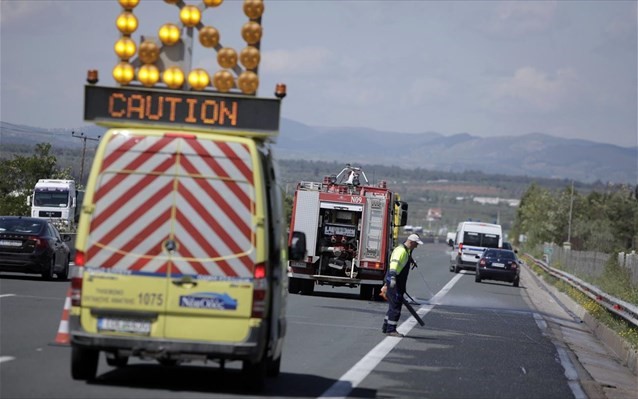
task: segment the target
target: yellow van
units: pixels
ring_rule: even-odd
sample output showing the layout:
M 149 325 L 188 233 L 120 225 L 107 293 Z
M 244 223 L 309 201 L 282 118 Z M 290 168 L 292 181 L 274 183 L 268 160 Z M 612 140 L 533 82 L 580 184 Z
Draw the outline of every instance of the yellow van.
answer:
M 241 361 L 248 384 L 260 389 L 266 376 L 276 376 L 280 371 L 281 351 L 286 330 L 285 307 L 287 291 L 286 266 L 290 249 L 292 258 L 302 258 L 305 250 L 304 236 L 296 236 L 294 249 L 288 247 L 281 191 L 276 182 L 275 166 L 268 141 L 245 134 L 232 134 L 223 130 L 197 131 L 164 127 L 110 128 L 103 137 L 94 159 L 82 207 L 76 243 L 75 271 L 72 277 L 70 331 L 72 351 L 71 370 L 73 379 L 85 380 L 96 377 L 99 353 L 104 351 L 109 366 L 124 367 L 130 358 L 155 359 L 162 364 L 172 365 L 194 360 Z

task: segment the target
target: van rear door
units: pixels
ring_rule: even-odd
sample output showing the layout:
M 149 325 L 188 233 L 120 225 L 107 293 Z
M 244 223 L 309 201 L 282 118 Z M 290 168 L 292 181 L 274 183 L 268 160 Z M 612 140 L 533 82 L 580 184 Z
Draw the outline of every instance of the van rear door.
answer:
M 255 244 L 256 209 L 255 170 L 255 148 L 252 141 L 230 141 L 218 139 L 185 138 L 181 140 L 179 160 L 176 164 L 174 189 L 176 205 L 174 211 L 174 225 L 171 235 L 171 259 L 170 282 L 168 286 L 167 317 L 165 332 L 167 338 L 224 341 L 241 341 L 249 335 L 249 320 L 252 312 L 253 278 L 256 257 Z
M 149 335 L 153 337 L 221 341 L 240 341 L 247 335 L 252 303 L 252 279 L 255 260 L 255 216 L 257 207 L 255 197 L 252 142 L 246 139 L 220 136 L 158 132 L 151 130 L 115 130 L 112 135 L 105 137 L 108 141 L 95 188 L 86 255 L 86 269 L 82 293 L 82 304 L 92 309 L 90 318 L 83 312 L 83 327 L 89 331 L 102 330 L 117 333 L 133 333 Z

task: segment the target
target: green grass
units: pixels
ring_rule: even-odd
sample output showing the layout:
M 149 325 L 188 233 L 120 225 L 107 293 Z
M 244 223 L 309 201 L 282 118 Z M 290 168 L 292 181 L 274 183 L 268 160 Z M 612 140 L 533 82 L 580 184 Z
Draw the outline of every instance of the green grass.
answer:
M 527 256 L 522 256 L 535 273 L 539 275 L 545 282 L 554 286 L 560 291 L 565 293 L 581 306 L 593 317 L 600 322 L 614 331 L 631 345 L 633 349 L 638 349 L 638 328 L 616 315 L 608 311 L 597 302 L 562 280 L 559 279 L 549 274 L 543 269 L 535 264 L 534 260 Z M 638 303 L 638 294 L 637 289 L 630 284 L 630 280 L 623 274 L 623 270 L 619 267 L 612 260 L 606 265 L 606 269 L 601 278 L 589 282 L 599 288 L 606 293 L 624 301 L 634 304 Z
M 617 298 L 634 305 L 638 307 L 638 287 L 632 285 L 630 271 L 618 265 L 615 258 L 612 256 L 605 266 L 603 274 L 600 278 L 591 280 L 591 283 L 598 287 L 603 291 Z

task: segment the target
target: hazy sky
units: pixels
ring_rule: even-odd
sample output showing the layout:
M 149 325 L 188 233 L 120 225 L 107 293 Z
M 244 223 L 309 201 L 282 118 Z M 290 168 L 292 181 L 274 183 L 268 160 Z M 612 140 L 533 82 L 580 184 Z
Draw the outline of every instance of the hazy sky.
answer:
M 638 61 L 637 1 L 347 1 L 265 0 L 259 96 L 272 97 L 276 82 L 287 83 L 288 95 L 283 102 L 283 117 L 314 126 L 351 126 L 398 132 L 436 132 L 447 135 L 465 132 L 477 136 L 507 136 L 538 132 L 566 138 L 579 138 L 625 146 L 638 146 L 637 119 Z M 99 69 L 102 85 L 115 85 L 110 71 L 118 61 L 112 47 L 120 35 L 114 23 L 122 9 L 116 0 L 0 0 L 0 117 L 1 121 L 48 128 L 83 127 L 83 90 L 87 69 Z M 241 11 L 242 1 L 225 1 L 220 7 L 204 11 L 203 22 L 220 30 L 222 44 L 240 51 L 245 45 L 239 31 L 247 19 Z M 177 8 L 160 0 L 142 0 L 134 11 L 141 24 L 132 37 L 139 43 L 140 35 L 154 36 L 163 23 L 179 21 Z M 218 70 L 215 51 L 198 46 L 193 49 L 194 67 L 203 67 L 212 73 Z M 186 4 L 198 5 L 201 1 L 185 0 Z

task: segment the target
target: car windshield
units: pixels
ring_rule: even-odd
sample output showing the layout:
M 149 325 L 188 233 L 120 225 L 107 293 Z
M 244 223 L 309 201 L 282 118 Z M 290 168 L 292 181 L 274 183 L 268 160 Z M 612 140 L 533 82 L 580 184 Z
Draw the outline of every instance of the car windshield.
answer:
M 37 206 L 62 207 L 66 207 L 68 203 L 69 193 L 67 190 L 54 190 L 56 191 L 48 190 L 37 190 L 34 194 L 34 205 Z
M 43 221 L 39 221 L 20 219 L 0 219 L 0 232 L 27 233 L 36 234 L 40 233 L 44 225 L 45 225 Z

